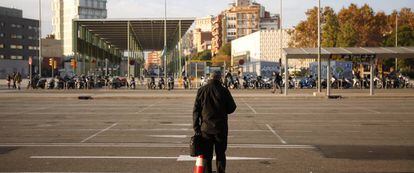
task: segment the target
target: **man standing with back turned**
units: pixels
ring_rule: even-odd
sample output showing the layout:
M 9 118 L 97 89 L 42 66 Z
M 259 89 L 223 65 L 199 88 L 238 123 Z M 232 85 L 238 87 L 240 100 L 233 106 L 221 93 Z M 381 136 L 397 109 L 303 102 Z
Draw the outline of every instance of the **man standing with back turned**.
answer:
M 203 154 L 206 160 L 205 173 L 212 173 L 212 168 L 213 148 L 215 148 L 216 158 L 217 173 L 225 173 L 226 161 L 226 157 L 225 153 L 227 148 L 228 124 L 228 115 L 234 112 L 236 108 L 236 105 L 230 92 L 222 84 L 221 79 L 222 75 L 220 71 L 216 71 L 211 74 L 210 80 L 207 85 L 201 87 L 198 91 L 193 111 L 193 127 L 196 133 L 201 134 L 203 139 L 202 148 Z

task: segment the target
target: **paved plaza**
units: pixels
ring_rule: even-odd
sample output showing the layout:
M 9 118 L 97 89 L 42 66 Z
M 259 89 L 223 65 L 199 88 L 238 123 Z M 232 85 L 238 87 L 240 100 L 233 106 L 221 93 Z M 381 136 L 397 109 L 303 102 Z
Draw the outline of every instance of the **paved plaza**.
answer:
M 191 172 L 195 162 L 194 158 L 189 157 L 188 146 L 189 138 L 193 135 L 192 124 L 192 108 L 196 90 L 186 91 L 95 91 L 25 91 L 19 92 L 2 90 L 0 94 L 0 172 L 100 172 L 187 173 Z M 395 90 L 395 97 L 382 93 L 375 97 L 351 95 L 342 99 L 330 99 L 295 95 L 290 97 L 271 95 L 269 91 L 233 91 L 238 108 L 229 118 L 229 147 L 227 152 L 228 160 L 227 168 L 229 173 L 298 173 L 367 172 L 371 173 L 414 172 L 414 103 L 413 90 Z M 79 100 L 77 96 L 83 95 L 94 96 L 92 100 Z

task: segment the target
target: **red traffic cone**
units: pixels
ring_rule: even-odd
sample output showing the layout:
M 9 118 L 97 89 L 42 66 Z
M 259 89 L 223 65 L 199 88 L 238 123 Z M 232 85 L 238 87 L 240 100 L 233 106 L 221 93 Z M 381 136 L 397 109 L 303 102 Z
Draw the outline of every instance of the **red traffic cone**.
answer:
M 199 155 L 196 160 L 196 161 L 194 169 L 194 173 L 203 173 L 204 171 L 204 159 L 203 155 Z

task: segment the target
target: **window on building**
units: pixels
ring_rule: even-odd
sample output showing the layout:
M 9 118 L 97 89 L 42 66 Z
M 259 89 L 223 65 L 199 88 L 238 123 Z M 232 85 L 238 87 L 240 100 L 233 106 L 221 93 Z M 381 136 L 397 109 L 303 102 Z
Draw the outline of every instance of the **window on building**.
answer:
M 0 59 L 4 59 L 4 55 L 0 54 Z
M 10 45 L 10 48 L 13 49 L 23 49 L 23 46 L 21 45 Z
M 6 35 L 4 33 L 0 33 L 0 38 L 2 38 Z
M 14 28 L 22 28 L 22 25 L 18 24 L 11 24 L 11 27 Z
M 29 24 L 28 28 L 29 30 L 33 30 L 37 31 L 38 29 L 38 27 L 34 26 L 30 26 Z
M 36 46 L 28 46 L 28 49 L 31 50 L 38 50 L 38 47 Z
M 22 60 L 23 58 L 23 56 L 17 55 L 14 55 L 10 56 L 10 59 L 17 60 Z
M 16 39 L 21 39 L 24 37 L 21 35 L 13 34 L 12 33 L 11 38 Z
M 0 48 L 4 48 L 6 46 L 4 44 L 0 44 Z

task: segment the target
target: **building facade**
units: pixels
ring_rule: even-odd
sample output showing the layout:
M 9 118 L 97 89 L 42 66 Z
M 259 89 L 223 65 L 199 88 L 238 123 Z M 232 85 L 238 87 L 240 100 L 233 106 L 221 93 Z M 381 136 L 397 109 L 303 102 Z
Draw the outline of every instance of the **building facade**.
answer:
M 151 68 L 158 68 L 158 66 L 161 66 L 161 58 L 160 60 L 161 53 L 158 51 L 152 51 L 154 52 L 149 52 L 146 61 L 145 65 L 145 69 L 149 70 Z
M 278 30 L 280 25 L 279 15 L 271 15 L 270 12 L 266 11 L 264 6 L 258 3 L 254 2 L 250 0 L 237 0 L 229 5 L 231 6 L 225 10 L 218 15 L 213 21 L 212 32 L 213 37 L 212 42 L 212 52 L 213 56 L 216 54 L 222 45 L 236 39 L 253 33 L 262 30 Z
M 211 45 L 212 49 L 211 50 L 212 56 L 214 56 L 218 53 L 220 48 L 222 45 L 224 37 L 223 36 L 223 28 L 225 28 L 225 26 L 223 26 L 223 15 L 221 14 L 214 18 L 212 25 L 212 36 Z
M 261 6 L 257 4 L 253 4 L 249 3 L 249 5 L 244 5 L 246 4 L 242 2 L 243 6 L 233 6 L 228 9 L 224 12 L 224 20 L 226 24 L 226 41 L 229 42 L 237 38 L 250 34 L 259 30 L 260 16 L 260 14 Z
M 52 21 L 53 29 L 53 33 L 57 39 L 63 41 L 63 51 L 64 55 L 68 56 L 73 54 L 72 45 L 73 41 L 72 20 L 75 19 L 103 19 L 107 17 L 107 13 L 106 6 L 107 0 L 53 0 L 52 3 L 53 16 Z
M 204 32 L 200 30 L 202 29 L 195 29 L 193 32 L 193 45 L 194 45 L 197 52 L 201 52 L 206 50 L 208 50 L 203 48 L 203 43 L 204 45 L 206 41 L 207 42 L 211 43 L 212 35 L 212 33 L 210 32 Z
M 249 35 L 236 39 L 231 42 L 232 46 L 232 54 L 233 62 L 238 62 L 238 57 L 248 57 L 244 62 L 268 61 L 279 62 L 280 56 L 280 49 L 279 42 L 280 34 L 279 30 L 262 30 L 264 31 L 259 31 Z M 284 48 L 288 47 L 289 39 L 290 41 L 290 36 L 285 29 L 283 32 L 283 42 L 282 44 Z M 237 66 L 237 63 L 233 64 Z
M 42 38 L 42 56 L 43 60 L 42 67 L 42 73 L 46 73 L 46 76 L 51 76 L 51 72 L 52 68 L 49 64 L 49 59 L 52 59 L 56 61 L 58 69 L 55 69 L 55 73 L 53 73 L 58 75 L 57 70 L 62 68 L 64 64 L 63 53 L 63 47 L 62 40 L 56 40 L 54 36 L 55 35 L 48 35 L 46 38 Z
M 195 25 L 193 32 L 193 45 L 196 52 L 201 52 L 205 50 L 207 50 L 206 47 L 207 44 L 208 46 L 211 42 L 212 34 L 212 23 L 214 19 L 214 17 L 212 16 L 206 16 L 208 17 L 198 18 L 194 21 Z
M 23 10 L 0 7 L 0 78 L 5 78 L 7 74 L 14 72 L 20 72 L 25 78 L 29 73 L 29 69 L 28 60 L 30 57 L 33 61 L 32 64 L 36 64 L 38 57 L 39 33 L 38 29 L 39 25 L 39 21 L 37 20 L 23 18 L 22 11 Z
M 280 48 L 279 44 L 280 34 L 280 30 L 262 30 L 234 40 L 231 42 L 232 46 L 232 57 L 231 66 L 241 68 L 243 72 L 255 73 L 257 75 L 264 75 L 264 70 L 266 75 L 270 75 L 272 71 L 279 71 L 279 62 L 285 63 L 285 60 L 281 56 Z M 282 47 L 286 49 L 291 38 L 287 30 L 283 30 L 283 38 Z M 290 66 L 295 63 L 290 59 L 289 64 Z M 239 64 L 240 60 L 244 60 L 244 64 Z
M 195 25 L 195 29 L 199 29 L 203 32 L 211 32 L 212 28 L 212 23 L 214 19 L 214 16 L 211 15 L 206 17 L 200 18 L 196 18 L 195 22 L 194 20 Z

